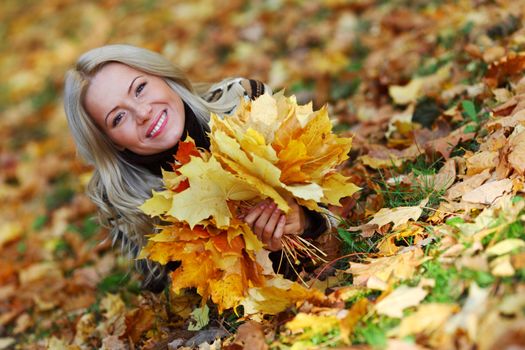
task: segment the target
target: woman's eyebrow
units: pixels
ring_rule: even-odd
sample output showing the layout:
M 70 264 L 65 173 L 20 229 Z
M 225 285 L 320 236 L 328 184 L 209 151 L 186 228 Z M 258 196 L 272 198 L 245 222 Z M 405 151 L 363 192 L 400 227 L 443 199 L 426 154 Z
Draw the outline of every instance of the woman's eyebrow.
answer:
M 128 91 L 128 95 L 130 94 L 132 87 L 134 83 L 138 78 L 142 77 L 142 75 L 140 75 L 134 78 L 129 86 Z
M 131 82 L 128 88 L 127 94 L 129 95 L 131 92 L 132 87 L 135 81 L 141 77 L 142 77 L 142 75 L 138 75 L 140 76 L 135 77 Z M 117 106 L 116 106 L 108 112 L 105 118 L 105 124 L 107 127 L 107 120 L 111 113 L 119 107 Z

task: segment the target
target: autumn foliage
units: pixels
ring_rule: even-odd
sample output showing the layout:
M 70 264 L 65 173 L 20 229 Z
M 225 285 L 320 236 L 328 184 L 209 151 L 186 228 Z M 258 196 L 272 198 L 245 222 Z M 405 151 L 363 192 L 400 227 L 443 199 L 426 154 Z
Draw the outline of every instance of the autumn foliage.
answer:
M 169 1 L 118 0 L 82 1 L 4 1 L 0 2 L 0 115 L 0 349 L 97 349 L 222 348 L 227 350 L 356 348 L 361 349 L 515 349 L 524 347 L 525 236 L 524 203 L 525 45 L 523 0 L 469 1 L 337 1 Z M 99 226 L 94 218 L 96 207 L 83 192 L 93 170 L 76 156 L 75 146 L 68 134 L 61 98 L 64 73 L 85 50 L 109 43 L 130 43 L 160 52 L 186 71 L 194 82 L 214 82 L 236 76 L 258 79 L 297 98 L 299 107 L 313 101 L 312 110 L 331 116 L 334 136 L 353 139 L 349 157 L 335 174 L 344 176 L 362 189 L 329 209 L 342 221 L 330 243 L 336 254 L 314 274 L 303 276 L 310 290 L 281 278 L 269 285 L 248 289 L 243 308 L 249 315 L 263 309 L 270 315 L 248 322 L 226 308 L 220 317 L 211 300 L 225 305 L 238 303 L 240 288 L 223 300 L 190 272 L 225 276 L 236 263 L 253 261 L 253 252 L 232 215 L 228 224 L 238 231 L 213 229 L 196 221 L 151 237 L 151 245 L 176 245 L 174 251 L 159 249 L 156 257 L 161 263 L 180 258 L 181 241 L 190 250 L 186 255 L 194 270 L 176 270 L 181 277 L 210 298 L 208 312 L 200 295 L 186 291 L 155 294 L 140 289 L 141 276 L 132 269 L 133 262 L 111 246 L 107 230 Z M 260 182 L 256 182 L 277 200 L 292 192 L 284 188 L 308 182 L 310 154 L 294 141 L 275 148 L 288 163 L 280 174 L 277 195 Z M 187 165 L 191 157 L 248 179 L 251 172 L 226 167 L 237 153 L 226 152 L 210 164 L 206 155 L 187 143 L 181 145 L 180 163 Z M 245 145 L 259 151 L 259 139 L 238 125 L 217 121 L 215 127 L 232 146 L 243 134 Z M 221 288 L 259 282 L 265 271 L 248 264 L 222 282 Z M 195 249 L 202 249 L 204 259 L 216 254 L 228 255 L 225 268 L 197 266 Z M 192 187 L 175 173 L 163 176 L 168 188 L 181 195 Z M 297 298 L 291 301 L 281 294 L 288 289 Z M 333 197 L 324 190 L 321 199 Z M 198 214 L 211 216 L 209 209 Z
M 210 128 L 211 151 L 197 150 L 191 138 L 181 143 L 173 167 L 174 172 L 164 172 L 165 191 L 155 193 L 141 208 L 147 214 L 160 217 L 169 224 L 161 225 L 161 232 L 151 237 L 141 256 L 165 264 L 171 261 L 181 261 L 181 266 L 171 274 L 173 290 L 177 293 L 184 288 L 196 288 L 204 302 L 209 298 L 218 305 L 219 312 L 242 304 L 248 314 L 260 312 L 273 314 L 282 311 L 297 300 L 320 299 L 318 291 L 310 291 L 275 274 L 262 244 L 248 226 L 237 217 L 246 207 L 269 197 L 286 213 L 289 208 L 287 202 L 290 198 L 311 209 L 321 211 L 319 203 L 338 205 L 341 198 L 351 196 L 359 189 L 335 169 L 348 158 L 352 139 L 333 135 L 326 108 L 313 112 L 311 105 L 299 106 L 294 97 L 286 97 L 281 93 L 273 96 L 266 94 L 251 102 L 243 102 L 233 114 L 221 119 L 215 115 L 211 115 Z M 265 299 L 265 291 L 269 288 L 275 289 L 281 302 L 276 305 Z M 255 292 L 259 294 L 259 300 L 253 301 L 249 296 Z

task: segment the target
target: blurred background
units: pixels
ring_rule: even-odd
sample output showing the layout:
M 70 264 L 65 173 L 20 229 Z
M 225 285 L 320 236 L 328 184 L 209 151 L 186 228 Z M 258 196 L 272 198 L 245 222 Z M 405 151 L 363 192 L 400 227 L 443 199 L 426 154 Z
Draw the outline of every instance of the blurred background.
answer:
M 248 77 L 266 82 L 275 90 L 285 88 L 302 102 L 313 101 L 316 109 L 327 102 L 339 131 L 387 120 L 396 110 L 388 91 L 390 86 L 407 84 L 414 76 L 430 76 L 450 62 L 453 72 L 426 94 L 436 96 L 432 108 L 444 109 L 442 92 L 460 94 L 484 74 L 487 64 L 503 57 L 508 50 L 520 51 L 525 44 L 525 33 L 522 27 L 524 2 L 515 0 L 476 1 L 396 0 L 336 0 L 198 1 L 112 0 L 90 1 L 56 0 L 3 0 L 0 5 L 0 349 L 22 344 L 34 349 L 50 344 L 70 344 L 78 336 L 79 320 L 86 315 L 104 311 L 103 295 L 108 292 L 119 293 L 128 321 L 150 320 L 152 316 L 130 312 L 138 305 L 153 302 L 137 294 L 139 282 L 131 276 L 127 260 L 112 253 L 104 231 L 93 220 L 94 207 L 82 192 L 92 171 L 77 158 L 64 115 L 62 104 L 63 76 L 81 53 L 98 46 L 111 43 L 128 43 L 160 52 L 184 69 L 194 82 L 214 82 L 230 76 Z M 142 333 L 131 335 L 139 340 Z

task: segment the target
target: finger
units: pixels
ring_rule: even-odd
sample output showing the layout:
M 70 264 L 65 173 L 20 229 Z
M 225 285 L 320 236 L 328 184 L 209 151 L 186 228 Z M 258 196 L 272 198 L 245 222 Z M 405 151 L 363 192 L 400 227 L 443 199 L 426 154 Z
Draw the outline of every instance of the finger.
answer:
M 258 218 L 266 207 L 268 203 L 265 202 L 267 201 L 263 201 L 251 209 L 250 210 L 246 215 L 243 220 L 253 229 L 253 225 Z
M 267 243 L 270 242 L 275 232 L 274 233 L 277 224 L 279 220 L 282 215 L 282 213 L 279 208 L 275 206 L 273 211 L 266 224 L 264 228 L 263 234 L 263 238 L 262 240 Z
M 277 223 L 277 225 L 274 231 L 274 234 L 271 241 L 271 248 L 270 250 L 274 251 L 281 250 L 282 248 L 282 240 L 281 240 L 284 233 L 284 229 L 286 221 L 286 217 L 283 215 L 281 215 Z
M 275 207 L 272 203 L 269 206 L 265 208 L 255 222 L 252 228 L 252 229 L 259 239 L 266 243 L 265 239 L 263 235 L 267 224 L 269 219 L 274 211 Z

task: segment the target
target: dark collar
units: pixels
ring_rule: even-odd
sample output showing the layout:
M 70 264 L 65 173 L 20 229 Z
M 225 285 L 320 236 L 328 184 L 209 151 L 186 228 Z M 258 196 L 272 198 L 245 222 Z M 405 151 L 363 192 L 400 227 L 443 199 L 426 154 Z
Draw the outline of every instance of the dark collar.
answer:
M 178 149 L 178 143 L 171 148 L 159 153 L 151 155 L 139 155 L 127 149 L 123 151 L 119 152 L 122 157 L 131 164 L 145 168 L 149 170 L 153 175 L 162 176 L 161 169 L 171 171 L 172 169 L 170 164 L 174 162 L 174 156 Z M 210 146 L 210 142 L 206 133 L 208 130 L 207 125 L 201 124 L 195 114 L 187 104 L 184 101 L 185 123 L 182 140 L 188 135 L 193 138 L 197 147 L 203 148 L 209 150 Z

